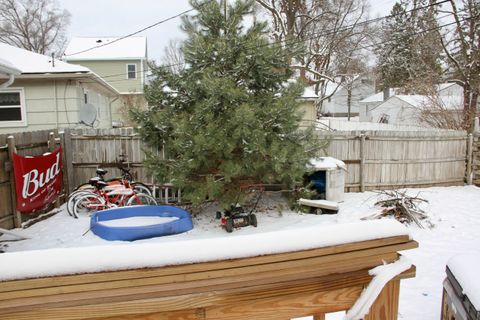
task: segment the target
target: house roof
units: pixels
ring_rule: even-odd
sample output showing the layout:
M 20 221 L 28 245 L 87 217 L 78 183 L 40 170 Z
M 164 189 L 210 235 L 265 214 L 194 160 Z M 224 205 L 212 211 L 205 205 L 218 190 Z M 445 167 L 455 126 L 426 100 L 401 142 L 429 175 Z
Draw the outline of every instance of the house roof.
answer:
M 52 64 L 52 58 L 48 56 L 36 53 L 6 44 L 0 42 L 0 73 L 2 70 L 2 66 L 16 71 L 19 78 L 40 78 L 42 79 L 50 77 L 73 78 L 89 78 L 91 83 L 95 83 L 108 91 L 110 95 L 114 96 L 120 94 L 117 90 L 88 68 L 79 65 L 67 63 L 60 60 L 56 60 Z
M 359 102 L 365 103 L 374 102 L 382 102 L 383 100 L 383 92 L 379 92 L 375 94 L 370 96 L 369 96 Z M 437 85 L 436 84 L 437 91 L 441 91 L 454 86 L 459 86 L 455 83 L 441 83 Z M 399 88 L 390 88 L 389 91 L 389 97 L 396 95 L 397 92 L 399 92 Z
M 439 91 L 444 90 L 453 86 L 459 86 L 455 83 L 451 82 L 447 83 L 441 83 L 437 85 L 437 90 Z
M 0 57 L 0 73 L 8 74 L 12 74 L 17 75 L 21 73 L 21 71 L 8 61 Z
M 443 108 L 450 110 L 459 110 L 463 108 L 463 96 L 439 96 L 433 99 L 430 97 L 423 95 L 396 95 L 391 98 L 397 98 L 406 102 L 416 108 L 421 108 L 433 104 L 439 104 Z
M 315 90 L 311 87 L 306 87 L 304 90 L 303 95 L 302 93 L 301 99 L 306 100 L 316 100 L 320 97 L 315 93 Z
M 67 61 L 94 60 L 118 60 L 141 59 L 145 59 L 147 56 L 147 42 L 146 37 L 129 37 L 125 38 L 117 37 L 73 37 L 65 50 L 65 58 Z
M 369 96 L 359 102 L 365 103 L 376 102 L 380 102 L 384 100 L 383 93 L 383 91 L 370 96 Z M 390 88 L 389 91 L 389 96 L 391 96 L 395 95 L 395 94 L 398 89 L 396 88 Z
M 71 64 L 55 59 L 54 64 L 52 62 L 52 58 L 48 56 L 36 53 L 9 45 L 8 44 L 0 43 L 0 58 L 7 62 L 23 74 L 36 74 L 43 73 L 47 74 L 64 73 L 87 73 L 91 71 L 88 68 L 77 65 Z

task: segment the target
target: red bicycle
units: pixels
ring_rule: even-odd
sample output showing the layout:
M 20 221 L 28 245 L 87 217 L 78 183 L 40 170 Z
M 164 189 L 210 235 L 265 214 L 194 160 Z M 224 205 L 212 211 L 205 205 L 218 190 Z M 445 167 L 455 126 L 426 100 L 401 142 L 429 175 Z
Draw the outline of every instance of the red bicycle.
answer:
M 94 212 L 114 207 L 137 205 L 157 205 L 156 200 L 151 196 L 147 194 L 136 192 L 135 189 L 126 187 L 122 185 L 108 185 L 108 183 L 98 178 L 92 178 L 89 182 L 95 189 L 92 191 L 83 191 L 73 198 L 72 215 L 76 218 L 83 216 L 89 216 Z

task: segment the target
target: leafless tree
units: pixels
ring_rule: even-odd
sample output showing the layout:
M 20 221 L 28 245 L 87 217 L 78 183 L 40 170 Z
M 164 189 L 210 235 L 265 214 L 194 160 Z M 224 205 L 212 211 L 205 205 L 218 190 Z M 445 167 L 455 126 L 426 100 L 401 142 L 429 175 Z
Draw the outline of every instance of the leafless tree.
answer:
M 0 0 L 0 41 L 14 46 L 22 48 L 42 54 L 49 54 L 54 51 L 59 55 L 64 49 L 66 42 L 66 29 L 70 22 L 70 13 L 65 10 L 61 10 L 55 0 Z
M 163 61 L 165 66 L 168 66 L 173 73 L 177 73 L 183 70 L 185 67 L 183 52 L 181 50 L 181 46 L 182 42 L 178 39 L 171 39 L 168 43 L 164 50 L 164 54 Z
M 349 65 L 354 61 L 358 62 L 363 59 L 356 59 L 366 50 L 362 51 L 371 34 L 370 29 L 373 25 L 361 22 L 368 18 L 368 3 L 364 0 L 257 0 L 257 3 L 269 13 L 273 30 L 273 36 L 276 41 L 281 41 L 287 45 L 300 42 L 305 44 L 306 52 L 292 61 L 292 67 L 298 69 L 308 85 L 315 85 L 316 91 L 324 100 L 330 97 L 325 95 L 328 82 L 335 82 L 337 74 L 349 69 Z
M 447 8 L 442 8 L 442 12 L 451 14 L 454 20 L 454 28 L 439 33 L 442 46 L 453 71 L 452 75 L 463 88 L 463 126 L 468 132 L 472 132 L 474 128 L 474 119 L 478 110 L 478 98 L 480 90 L 480 2 L 477 0 L 449 0 Z
M 417 111 L 420 122 L 432 128 L 456 130 L 465 130 L 465 124 L 462 117 L 463 101 L 462 96 L 441 96 L 438 91 L 433 89 L 426 97 L 425 101 L 422 103 Z

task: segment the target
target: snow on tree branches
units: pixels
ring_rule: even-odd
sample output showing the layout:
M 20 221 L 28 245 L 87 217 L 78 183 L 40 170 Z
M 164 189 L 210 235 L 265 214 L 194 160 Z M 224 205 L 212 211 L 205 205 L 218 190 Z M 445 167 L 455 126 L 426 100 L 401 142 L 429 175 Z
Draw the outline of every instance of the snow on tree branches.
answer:
M 192 6 L 199 12 L 195 16 L 183 18 L 183 29 L 188 36 L 181 46 L 186 67 L 175 71 L 167 66 L 154 67 L 154 79 L 145 90 L 146 98 L 150 106 L 148 110 L 136 110 L 131 113 L 140 127 L 139 131 L 144 140 L 155 150 L 162 150 L 166 157 L 159 156 L 156 151 L 148 154 L 147 165 L 158 181 L 169 182 L 182 189 L 182 197 L 196 205 L 208 200 L 219 200 L 225 208 L 237 200 L 241 184 L 248 180 L 258 183 L 282 183 L 290 186 L 302 178 L 307 160 L 317 152 L 317 144 L 311 130 L 299 130 L 300 116 L 297 99 L 303 91 L 302 85 L 290 80 L 293 73 L 288 66 L 291 52 L 280 45 L 269 43 L 265 23 L 257 22 L 247 28 L 243 21 L 252 11 L 253 1 L 237 1 L 225 9 L 217 1 L 192 1 Z

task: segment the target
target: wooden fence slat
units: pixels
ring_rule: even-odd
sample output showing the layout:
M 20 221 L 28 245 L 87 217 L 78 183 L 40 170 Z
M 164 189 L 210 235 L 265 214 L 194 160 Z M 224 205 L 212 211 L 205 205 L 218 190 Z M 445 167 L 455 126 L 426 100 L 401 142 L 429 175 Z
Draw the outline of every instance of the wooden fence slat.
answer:
M 10 184 L 11 188 L 10 192 L 11 196 L 11 203 L 14 219 L 14 224 L 15 228 L 21 228 L 22 221 L 21 214 L 17 209 L 16 204 L 16 197 L 15 180 L 14 176 L 13 167 L 11 171 L 10 169 Z M 13 162 L 13 154 L 16 153 L 15 143 L 15 139 L 14 136 L 10 136 L 6 138 L 8 139 L 7 140 L 9 156 L 10 161 Z

